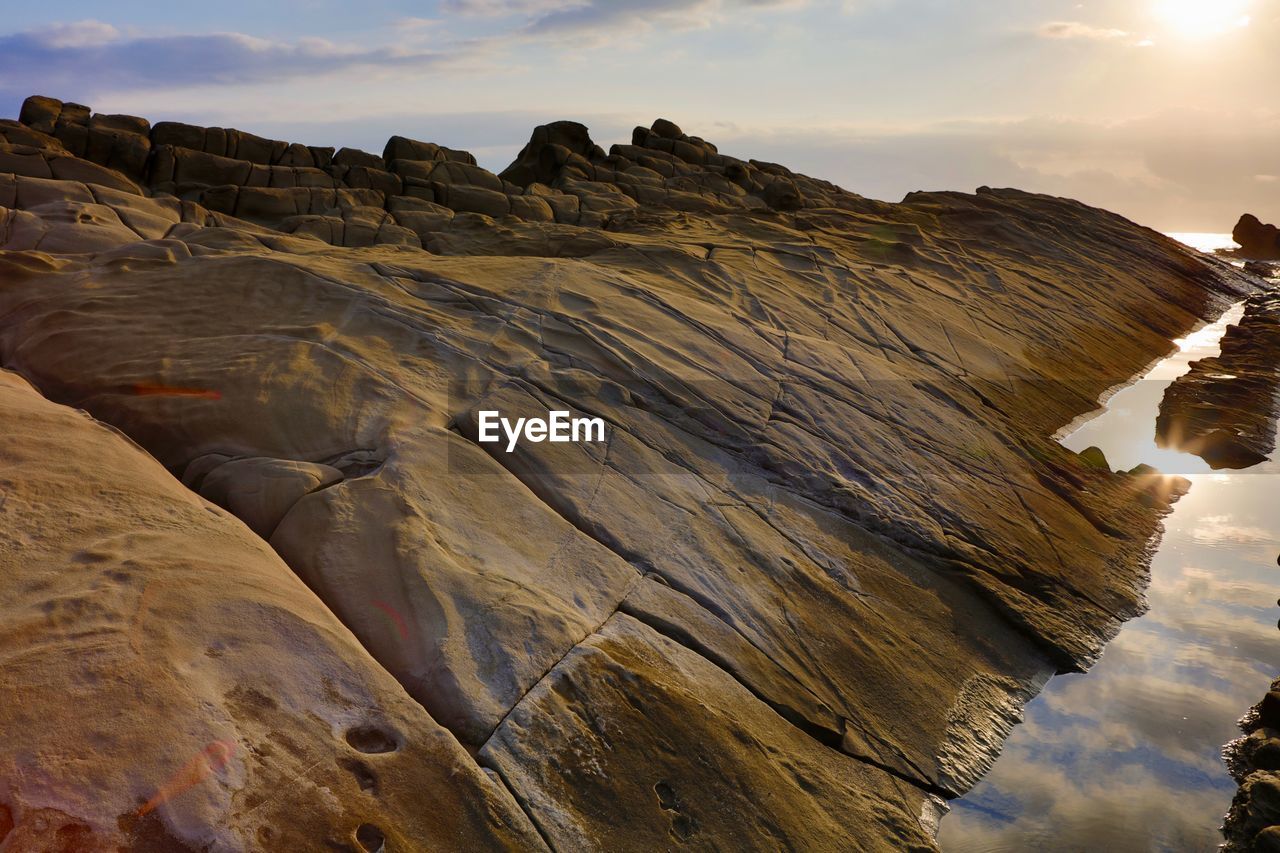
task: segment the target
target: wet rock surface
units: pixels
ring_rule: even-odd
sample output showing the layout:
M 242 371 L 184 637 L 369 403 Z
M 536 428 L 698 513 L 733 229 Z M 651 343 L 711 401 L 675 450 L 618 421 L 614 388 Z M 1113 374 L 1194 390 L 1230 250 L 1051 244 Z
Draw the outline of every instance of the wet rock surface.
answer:
M 21 392 L 58 417 L 23 438 L 35 459 L 58 456 L 57 441 L 87 450 L 67 464 L 158 495 L 111 494 L 23 469 L 3 477 L 133 530 L 138 507 L 173 503 L 219 522 L 207 535 L 174 530 L 168 570 L 198 579 L 203 559 L 260 568 L 273 579 L 165 585 L 172 609 L 150 624 L 194 643 L 214 628 L 244 659 L 217 681 L 226 693 L 242 681 L 277 707 L 244 733 L 212 693 L 172 712 L 149 697 L 186 697 L 174 680 L 227 659 L 162 648 L 114 700 L 134 725 L 186 748 L 201 780 L 147 811 L 148 826 L 196 849 L 221 831 L 232 849 L 258 828 L 257 778 L 275 789 L 281 832 L 331 834 L 352 849 L 667 848 L 928 849 L 940 799 L 962 793 L 991 761 L 1025 700 L 1051 671 L 1086 667 L 1120 620 L 1139 612 L 1148 543 L 1168 502 L 1149 473 L 1115 474 L 1059 447 L 1051 434 L 1169 347 L 1171 338 L 1256 287 L 1255 281 L 1118 217 L 1074 202 L 1006 190 L 912 194 L 899 205 L 872 201 L 770 163 L 735 159 L 662 119 L 606 153 L 580 124 L 539 126 L 514 164 L 496 176 L 463 151 L 394 136 L 381 155 L 267 140 L 241 131 L 98 116 L 81 106 L 32 98 L 17 122 L 0 123 L 0 365 L 33 384 Z M 511 452 L 477 441 L 479 411 L 537 417 L 557 408 L 606 420 L 604 443 L 522 443 Z M 23 722 L 116 773 L 139 762 L 131 741 L 98 737 L 87 706 L 67 705 L 60 716 Z M 123 596 L 122 582 L 68 570 L 62 547 L 20 556 L 46 579 L 24 588 L 23 608 L 58 608 L 55 581 L 77 596 Z M 335 775 L 323 808 L 281 780 L 312 762 Z M 114 840 L 116 819 L 69 796 L 58 814 Z M 294 606 L 326 640 L 266 648 Z M 48 535 L 38 515 L 0 512 L 0 534 L 22 544 Z M 73 680 L 98 636 L 68 627 L 60 679 Z M 31 828 L 49 799 L 0 793 L 16 824 Z M 95 460 L 66 422 L 110 436 L 122 458 Z M 260 778 L 236 762 L 261 739 L 288 734 L 288 750 L 252 753 Z M 363 807 L 392 789 L 382 765 L 393 760 L 405 785 L 382 813 Z M 220 604 L 228 594 L 259 605 L 267 625 Z M 154 773 L 117 787 L 132 810 Z M 19 661 L 37 635 L 17 633 L 0 647 Z M 181 812 L 186 799 L 223 802 L 223 811 Z M 356 703 L 334 685 L 374 682 Z M 123 540 L 119 560 L 145 558 L 141 544 Z
M 1240 723 L 1244 736 L 1227 745 L 1224 751 L 1228 766 L 1239 787 L 1223 826 L 1226 853 L 1267 853 L 1279 849 L 1280 839 L 1280 678 L 1264 698 L 1243 717 Z
M 1163 446 L 1173 446 L 1200 456 L 1214 468 L 1247 468 L 1266 460 L 1275 447 L 1276 421 L 1280 405 L 1280 294 L 1269 292 L 1250 297 L 1240 323 L 1229 326 L 1221 341 L 1221 355 L 1192 362 L 1189 372 L 1175 380 L 1166 391 L 1157 421 L 1157 437 Z

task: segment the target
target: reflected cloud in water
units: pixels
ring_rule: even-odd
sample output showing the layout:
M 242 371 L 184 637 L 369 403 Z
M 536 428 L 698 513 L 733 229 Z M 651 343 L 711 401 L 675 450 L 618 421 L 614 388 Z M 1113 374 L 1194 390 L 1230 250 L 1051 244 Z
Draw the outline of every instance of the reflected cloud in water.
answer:
M 944 818 L 939 840 L 945 851 L 1048 850 L 1215 850 L 1222 840 L 1217 829 L 1235 790 L 1219 755 L 1222 745 L 1238 734 L 1234 721 L 1265 691 L 1280 661 L 1280 634 L 1276 631 L 1277 554 L 1280 542 L 1262 514 L 1272 511 L 1280 490 L 1280 473 L 1238 478 L 1194 476 L 1192 490 L 1167 521 L 1165 539 L 1153 562 L 1148 614 L 1128 623 L 1088 674 L 1056 677 L 1027 708 L 1027 722 L 1017 728 L 990 774 Z
M 1270 462 L 1244 472 L 1214 473 L 1197 458 L 1154 447 L 1154 418 L 1165 387 L 1192 360 L 1216 353 L 1223 322 L 1189 337 L 1180 350 L 1139 381 L 1111 397 L 1106 414 L 1090 421 L 1062 442 L 1073 450 L 1099 445 L 1115 469 L 1145 463 L 1192 480 L 1192 488 L 1166 520 L 1164 537 L 1153 561 L 1147 614 L 1127 623 L 1089 674 L 1055 677 L 1026 709 L 1026 721 L 1015 730 L 991 772 L 942 821 L 939 843 L 947 853 L 1052 850 L 1214 851 L 1222 841 L 1218 828 L 1236 787 L 1219 756 L 1222 745 L 1238 734 L 1235 721 L 1267 688 L 1280 663 L 1280 633 L 1276 629 L 1280 541 L 1280 464 Z

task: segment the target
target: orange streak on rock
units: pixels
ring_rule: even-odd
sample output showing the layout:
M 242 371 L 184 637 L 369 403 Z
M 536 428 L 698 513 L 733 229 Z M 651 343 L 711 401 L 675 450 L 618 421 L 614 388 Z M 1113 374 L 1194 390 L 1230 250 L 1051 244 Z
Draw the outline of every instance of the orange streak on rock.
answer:
M 374 606 L 383 611 L 395 624 L 403 642 L 408 642 L 409 638 L 409 631 L 404 617 L 392 606 L 382 601 L 378 600 L 372 602 Z
M 210 743 L 172 776 L 137 812 L 139 817 L 144 816 L 172 798 L 201 783 L 215 772 L 225 768 L 235 751 L 234 741 L 217 740 Z
M 215 390 L 176 386 L 172 386 L 150 383 L 137 383 L 132 386 L 132 392 L 139 396 L 171 396 L 190 397 L 215 400 L 221 400 L 221 392 Z

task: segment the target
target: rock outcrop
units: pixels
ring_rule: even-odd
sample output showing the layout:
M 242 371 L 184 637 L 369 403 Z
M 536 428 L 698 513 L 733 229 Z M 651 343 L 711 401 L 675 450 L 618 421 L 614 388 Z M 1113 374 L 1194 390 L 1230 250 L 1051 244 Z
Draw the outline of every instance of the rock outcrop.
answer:
M 0 533 L 12 543 L 0 670 L 25 696 L 5 726 L 0 801 L 17 827 L 49 826 L 48 805 L 105 844 L 138 843 L 142 824 L 172 845 L 292 849 L 481 849 L 928 849 L 941 802 L 971 786 L 1048 672 L 1086 667 L 1120 620 L 1139 612 L 1148 544 L 1167 505 L 1157 477 L 1092 467 L 1050 437 L 1196 322 L 1255 287 L 1254 280 L 1113 215 L 1077 203 L 1009 190 L 912 194 L 899 205 L 871 201 L 773 164 L 729 157 L 663 119 L 605 153 L 577 123 L 540 126 L 513 166 L 495 176 L 464 152 L 394 136 L 381 155 L 272 141 L 236 130 L 143 122 L 37 97 L 0 130 L 0 366 L 11 372 L 5 452 L 27 461 L 4 467 Z M 479 411 L 536 417 L 556 408 L 606 420 L 605 442 L 497 447 L 477 441 Z
M 1229 744 L 1224 752 L 1229 768 L 1239 787 L 1223 826 L 1225 838 L 1224 853 L 1273 853 L 1280 848 L 1280 678 L 1260 702 L 1239 721 L 1244 736 Z
M 1237 254 L 1256 260 L 1280 260 L 1280 229 L 1273 225 L 1263 223 L 1253 214 L 1243 214 L 1233 230 L 1232 239 L 1241 246 Z
M 1222 338 L 1220 356 L 1193 361 L 1188 372 L 1169 385 L 1162 401 L 1156 427 L 1158 443 L 1201 456 L 1213 469 L 1250 467 L 1265 461 L 1275 447 L 1276 419 L 1280 412 L 1280 294 L 1269 292 L 1250 297 L 1240 323 L 1228 327 Z

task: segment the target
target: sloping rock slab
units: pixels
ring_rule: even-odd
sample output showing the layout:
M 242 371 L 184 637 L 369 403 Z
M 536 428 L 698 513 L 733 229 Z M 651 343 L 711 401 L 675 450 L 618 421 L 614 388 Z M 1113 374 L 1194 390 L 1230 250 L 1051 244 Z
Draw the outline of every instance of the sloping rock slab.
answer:
M 572 651 L 509 715 L 479 755 L 519 790 L 526 806 L 555 849 L 565 851 L 658 850 L 676 847 L 742 849 L 774 847 L 804 850 L 924 851 L 934 848 L 919 819 L 926 797 L 884 772 L 830 750 L 800 733 L 711 663 L 621 613 Z
M 0 849 L 19 851 L 375 850 L 384 842 L 392 849 L 540 849 L 541 840 L 508 794 L 368 656 L 355 639 L 262 541 L 231 516 L 183 488 L 161 466 L 114 430 L 42 397 L 13 373 L 0 373 L 0 583 L 0 679 L 5 691 L 0 707 Z

